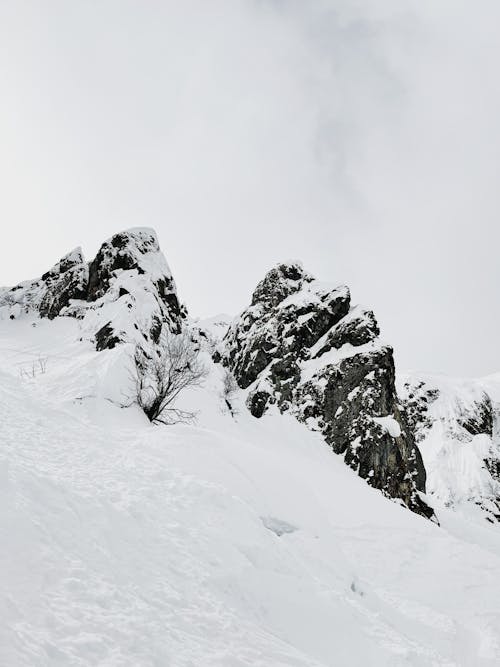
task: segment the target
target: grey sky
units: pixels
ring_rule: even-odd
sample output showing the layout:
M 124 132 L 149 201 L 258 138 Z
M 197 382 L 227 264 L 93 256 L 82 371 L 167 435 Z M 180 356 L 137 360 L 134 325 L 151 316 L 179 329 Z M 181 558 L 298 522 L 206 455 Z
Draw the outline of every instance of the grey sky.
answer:
M 400 367 L 472 376 L 500 370 L 499 324 L 500 152 L 499 2 L 486 0 L 476 3 L 465 0 L 292 0 L 158 1 L 0 0 L 0 157 L 2 241 L 0 248 L 0 284 L 11 284 L 39 274 L 71 248 L 81 244 L 89 259 L 106 237 L 128 226 L 155 226 L 183 298 L 193 314 L 235 313 L 246 305 L 255 284 L 275 262 L 296 257 L 320 279 L 348 283 L 355 300 L 373 308 Z

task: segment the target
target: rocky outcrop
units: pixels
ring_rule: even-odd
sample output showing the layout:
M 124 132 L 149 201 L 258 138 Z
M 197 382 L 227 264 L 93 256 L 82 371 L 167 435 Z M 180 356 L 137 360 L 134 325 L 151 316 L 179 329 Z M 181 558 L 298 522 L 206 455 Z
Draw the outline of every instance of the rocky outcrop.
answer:
M 85 262 L 80 247 L 61 259 L 50 271 L 43 275 L 41 280 L 45 283 L 46 287 L 40 302 L 39 311 L 41 317 L 52 319 L 57 316 L 75 300 L 85 299 L 87 295 L 88 275 L 88 267 Z
M 28 314 L 34 314 L 51 319 L 59 315 L 77 317 L 81 322 L 82 335 L 93 340 L 98 350 L 109 349 L 121 342 L 157 343 L 164 328 L 173 332 L 179 332 L 186 314 L 178 299 L 175 283 L 166 261 L 160 249 L 155 232 L 147 228 L 135 228 L 117 234 L 102 244 L 94 260 L 86 263 L 79 247 L 64 257 L 39 279 L 22 283 L 15 287 L 0 291 L 0 316 L 13 319 Z
M 471 516 L 476 513 L 492 522 L 500 521 L 500 441 L 498 431 L 498 410 L 488 391 L 488 382 L 478 380 L 457 380 L 441 377 L 425 376 L 399 377 L 398 388 L 402 407 L 421 450 L 428 476 L 427 488 L 429 496 L 433 498 L 437 504 Z
M 223 364 L 231 369 L 240 387 L 248 390 L 247 405 L 254 417 L 260 417 L 273 405 L 282 412 L 289 411 L 311 428 L 321 431 L 327 443 L 370 484 L 392 498 L 400 499 L 412 510 L 428 517 L 433 513 L 418 493 L 425 492 L 425 471 L 419 451 L 405 417 L 399 408 L 395 387 L 395 376 L 392 349 L 381 344 L 378 338 L 379 330 L 374 314 L 359 307 L 351 307 L 349 290 L 346 286 L 334 287 L 318 282 L 297 263 L 286 263 L 273 268 L 258 285 L 253 295 L 251 304 L 231 326 L 217 354 Z
M 152 229 L 133 229 L 115 235 L 102 244 L 95 258 L 89 265 L 88 300 L 94 301 L 106 295 L 111 285 L 121 282 L 120 275 L 124 272 L 132 272 L 132 277 L 145 276 L 151 283 L 152 288 L 156 293 L 165 318 L 169 320 L 173 328 L 179 329 L 182 317 L 181 307 L 179 303 L 173 278 L 164 257 L 161 252 L 156 235 Z M 121 287 L 121 297 L 129 292 L 125 287 Z
M 40 278 L 24 282 L 12 288 L 5 288 L 0 291 L 0 315 L 13 319 L 26 314 L 37 312 L 40 316 L 52 319 L 62 313 L 73 299 L 85 299 L 87 294 L 88 274 L 88 267 L 85 262 L 80 248 L 77 248 L 65 256 Z
M 155 232 L 147 228 L 136 228 L 115 235 L 102 244 L 95 258 L 89 265 L 88 301 L 91 305 L 86 312 L 83 328 L 96 331 L 96 343 L 98 350 L 113 347 L 118 343 L 133 340 L 143 345 L 149 343 L 154 344 L 158 342 L 164 328 L 175 333 L 180 331 L 185 313 L 179 302 L 174 279 L 159 246 Z

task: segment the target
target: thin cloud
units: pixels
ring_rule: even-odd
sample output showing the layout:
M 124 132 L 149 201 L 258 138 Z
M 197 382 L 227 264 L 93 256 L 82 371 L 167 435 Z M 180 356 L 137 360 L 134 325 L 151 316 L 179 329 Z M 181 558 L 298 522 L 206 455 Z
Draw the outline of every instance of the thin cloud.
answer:
M 286 257 L 301 257 L 306 267 L 323 279 L 349 283 L 355 299 L 373 307 L 402 367 L 476 375 L 500 369 L 495 333 L 499 325 L 496 289 L 500 278 L 496 249 L 498 242 L 500 136 L 496 130 L 500 101 L 500 85 L 495 70 L 500 50 L 495 33 L 500 7 L 489 1 L 480 10 L 467 2 L 319 0 L 313 3 L 252 1 L 139 3 L 131 1 L 3 3 L 0 9 L 0 88 L 3 100 L 0 117 L 3 240 L 0 267 L 0 282 L 10 284 L 39 273 L 69 249 L 81 243 L 90 257 L 104 238 L 129 225 L 155 226 L 184 298 L 194 315 L 239 310 L 248 302 L 253 287 L 271 265 Z

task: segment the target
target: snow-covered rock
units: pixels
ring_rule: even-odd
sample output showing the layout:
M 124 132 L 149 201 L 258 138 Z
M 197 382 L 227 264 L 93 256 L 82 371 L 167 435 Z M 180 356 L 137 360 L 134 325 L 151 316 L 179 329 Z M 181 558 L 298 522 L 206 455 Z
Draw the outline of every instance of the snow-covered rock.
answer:
M 344 286 L 336 287 L 317 281 L 296 262 L 277 265 L 256 287 L 251 304 L 231 326 L 215 357 L 232 370 L 240 387 L 248 390 L 247 406 L 254 417 L 260 417 L 274 404 L 282 412 L 289 411 L 314 430 L 320 431 L 329 445 L 371 485 L 393 498 L 401 499 L 412 510 L 430 517 L 432 512 L 418 492 L 425 492 L 425 470 L 411 430 L 399 408 L 395 387 L 393 350 L 379 341 L 379 330 L 373 312 L 351 306 L 349 289 Z
M 52 319 L 63 312 L 69 305 L 73 299 L 80 299 L 85 298 L 87 292 L 88 276 L 88 267 L 85 262 L 80 248 L 76 248 L 65 256 L 40 278 L 23 282 L 14 287 L 0 289 L 0 319 L 8 318 L 13 319 L 28 313 L 38 312 L 40 316 Z
M 144 345 L 157 343 L 164 327 L 175 333 L 180 331 L 185 312 L 179 301 L 173 276 L 161 251 L 154 230 L 147 228 L 133 228 L 115 235 L 103 243 L 95 258 L 90 263 L 86 263 L 79 248 L 69 253 L 39 279 L 28 281 L 0 291 L 0 317 L 13 319 L 27 315 L 37 314 L 41 317 L 71 316 L 81 320 L 81 337 L 93 340 L 98 350 L 113 348 L 118 342 L 132 342 Z
M 437 503 L 473 517 L 478 515 L 495 522 L 500 521 L 500 439 L 498 433 L 498 406 L 495 400 L 495 393 L 500 387 L 498 380 L 456 380 L 439 376 L 413 376 L 398 377 L 398 389 L 406 415 L 421 450 L 427 474 L 427 492 Z
M 135 228 L 115 235 L 103 243 L 96 256 L 89 266 L 88 303 L 85 308 L 82 329 L 88 335 L 95 334 L 97 350 L 113 347 L 118 342 L 133 342 L 153 345 L 158 342 L 164 327 L 177 334 L 180 330 L 185 313 L 179 302 L 174 279 L 164 256 L 160 249 L 155 232 L 147 228 Z

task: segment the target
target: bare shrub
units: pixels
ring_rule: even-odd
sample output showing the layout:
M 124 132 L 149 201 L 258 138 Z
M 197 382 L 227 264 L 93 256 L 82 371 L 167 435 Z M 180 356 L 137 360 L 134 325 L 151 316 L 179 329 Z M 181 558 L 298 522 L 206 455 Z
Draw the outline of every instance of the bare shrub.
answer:
M 45 374 L 47 366 L 47 357 L 39 357 L 37 362 L 38 366 L 38 369 L 41 374 Z
M 233 407 L 232 402 L 235 394 L 239 388 L 233 373 L 226 368 L 225 367 L 223 377 L 223 385 L 221 394 L 224 401 L 230 413 L 234 417 L 236 413 Z
M 25 366 L 21 367 L 19 371 L 21 378 L 26 379 L 33 379 L 37 377 L 37 375 L 46 373 L 47 365 L 48 358 L 39 356 L 37 360 L 33 360 L 30 366 Z
M 136 401 L 151 422 L 164 424 L 189 423 L 195 419 L 196 413 L 177 409 L 174 404 L 179 395 L 187 388 L 201 386 L 207 374 L 207 370 L 200 358 L 200 348 L 192 339 L 188 332 L 183 331 L 179 334 L 168 333 L 162 337 L 159 348 L 150 356 L 139 346 L 135 348 L 133 378 L 135 382 L 135 391 Z

